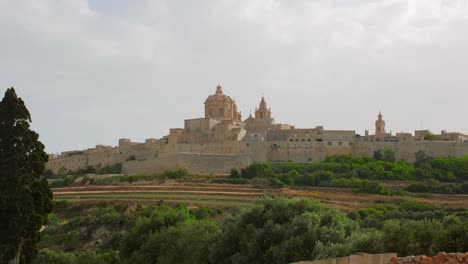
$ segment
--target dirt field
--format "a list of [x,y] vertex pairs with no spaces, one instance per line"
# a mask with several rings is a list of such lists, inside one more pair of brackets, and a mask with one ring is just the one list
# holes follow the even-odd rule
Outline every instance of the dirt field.
[[357,194],[348,189],[330,188],[285,188],[281,189],[263,188],[254,188],[249,185],[240,185],[167,181],[160,184],[148,184],[142,185],[132,184],[112,186],[96,186],[90,185],[86,186],[57,188],[53,189],[55,199],[62,200],[69,200],[74,202],[95,201],[120,201],[150,203],[167,203],[174,204],[183,203],[190,206],[231,207],[242,207],[254,202],[257,197],[267,196],[310,197],[320,200],[328,206],[346,211],[366,207],[378,203],[398,203],[402,201],[415,201],[453,207],[463,207],[468,208],[468,195],[447,195],[429,194],[405,196],[386,196],[367,194]]

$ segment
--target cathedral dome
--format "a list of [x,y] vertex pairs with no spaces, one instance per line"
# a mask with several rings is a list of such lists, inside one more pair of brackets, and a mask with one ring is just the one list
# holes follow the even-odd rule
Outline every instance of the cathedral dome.
[[209,96],[205,101],[205,118],[214,118],[218,119],[239,121],[241,119],[241,115],[238,111],[234,100],[230,97],[224,94],[222,87],[220,84],[217,85],[215,94]]
[[216,101],[220,101],[233,102],[232,98],[228,96],[223,93],[222,87],[219,83],[217,87],[216,86],[216,90],[215,94],[208,96],[209,97],[205,100],[205,104],[209,102]]

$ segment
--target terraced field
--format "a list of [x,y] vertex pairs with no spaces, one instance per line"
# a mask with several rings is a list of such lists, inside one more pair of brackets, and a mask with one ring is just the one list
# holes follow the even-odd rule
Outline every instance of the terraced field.
[[376,203],[397,203],[401,201],[416,201],[456,207],[468,207],[468,195],[441,195],[431,194],[404,196],[386,196],[367,194],[357,194],[348,189],[330,188],[285,188],[281,189],[263,188],[254,188],[250,185],[242,185],[182,182],[170,181],[164,182],[142,184],[138,185],[134,184],[106,186],[96,186],[92,185],[71,187],[53,188],[55,200],[68,200],[74,202],[94,202],[98,201],[113,202],[139,203],[146,204],[150,203],[183,204],[190,206],[200,206],[233,208],[246,206],[254,202],[257,197],[282,195],[290,197],[309,197],[321,200],[330,207],[338,208],[346,211],[369,206]]

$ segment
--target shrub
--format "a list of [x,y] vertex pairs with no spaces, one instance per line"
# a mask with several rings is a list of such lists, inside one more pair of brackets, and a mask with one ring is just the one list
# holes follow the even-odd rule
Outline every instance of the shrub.
[[74,231],[70,231],[64,236],[63,240],[64,246],[65,246],[67,250],[71,250],[75,249],[78,245],[80,241],[80,235],[78,231],[72,230]]
[[235,168],[232,168],[230,172],[230,175],[228,175],[232,178],[240,178],[241,176],[240,172]]

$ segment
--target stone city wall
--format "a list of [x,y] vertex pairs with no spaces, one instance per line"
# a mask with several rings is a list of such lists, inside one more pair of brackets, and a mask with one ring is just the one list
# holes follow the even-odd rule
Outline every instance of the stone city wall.
[[137,160],[133,161],[124,162],[122,168],[122,173],[126,174],[149,173],[159,173],[169,169],[175,169],[184,168],[188,169],[190,173],[204,173],[225,174],[229,173],[232,168],[240,169],[249,166],[251,163],[250,158],[244,154],[218,154],[196,153],[183,153],[164,153],[157,158],[140,161]]
[[381,150],[387,148],[395,149],[395,154],[396,160],[402,159],[410,163],[415,162],[415,153],[419,151],[424,151],[429,157],[461,157],[468,154],[468,142],[454,142],[436,141],[432,142],[428,141],[400,142],[367,142],[363,141],[361,142],[357,142],[354,152],[354,156],[373,157],[375,151]]
[[[117,163],[123,163],[123,173],[161,172],[166,169],[172,169],[184,166],[191,172],[214,172],[218,173],[229,172],[232,167],[238,168],[242,165],[261,162],[316,162],[323,161],[327,156],[336,155],[348,155],[368,157],[373,157],[375,151],[390,148],[394,149],[397,160],[402,159],[410,163],[414,162],[416,152],[423,151],[430,157],[460,157],[468,154],[468,143],[439,141],[435,142],[422,141],[406,142],[381,142],[347,141],[329,141],[323,142],[307,141],[236,141],[197,143],[166,143],[162,141],[149,141],[145,143],[133,144],[124,144],[120,147],[109,148],[111,147],[98,148],[75,152],[52,159],[47,163],[47,168],[57,172],[61,168],[66,168],[74,171],[91,166],[96,168]],[[135,157],[136,161],[127,161],[131,156]],[[221,162],[217,168],[211,170],[210,166],[218,166],[217,162]],[[191,161],[199,160],[203,166]]]
[[56,158],[50,158],[46,165],[46,169],[50,169],[56,173],[62,168],[74,171],[91,166],[97,168],[118,163],[124,162],[132,156],[133,156],[137,159],[142,160],[156,157],[160,150],[159,143],[149,142],[151,143],[143,143],[132,145],[127,145],[120,147],[94,148],[76,152],[70,154],[62,155]]

